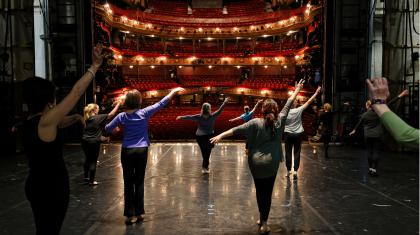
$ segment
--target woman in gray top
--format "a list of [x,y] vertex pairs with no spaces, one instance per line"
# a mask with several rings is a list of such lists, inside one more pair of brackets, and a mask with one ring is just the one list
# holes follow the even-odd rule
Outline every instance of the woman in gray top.
[[280,113],[277,103],[272,99],[265,100],[262,107],[263,118],[254,118],[248,122],[224,132],[217,136],[210,139],[211,143],[216,143],[225,137],[236,135],[245,135],[249,146],[248,157],[248,163],[254,180],[256,191],[257,202],[260,214],[260,220],[257,222],[259,226],[259,233],[264,234],[271,230],[267,225],[268,217],[271,205],[271,198],[275,180],[279,165],[283,158],[281,145],[281,141],[284,130],[286,118],[293,102],[303,85],[304,80],[300,80],[293,94],[287,101]]
[[214,146],[214,144],[210,143],[210,139],[214,134],[214,129],[215,121],[222,111],[229,100],[229,98],[226,98],[218,110],[211,114],[211,105],[208,103],[203,103],[202,108],[200,114],[182,116],[178,116],[175,120],[192,120],[198,122],[198,125],[196,133],[196,139],[201,151],[203,160],[202,167],[202,174],[209,174],[209,160],[212,149]]

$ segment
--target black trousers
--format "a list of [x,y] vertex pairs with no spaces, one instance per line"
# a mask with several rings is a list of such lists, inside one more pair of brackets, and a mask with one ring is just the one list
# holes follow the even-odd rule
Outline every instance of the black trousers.
[[123,170],[124,186],[124,216],[130,217],[133,216],[139,216],[145,213],[144,206],[144,180],[148,154],[148,147],[142,147],[140,148],[122,148],[121,157],[121,162]]
[[369,167],[370,168],[376,169],[377,168],[380,156],[380,154],[378,148],[378,147],[381,143],[380,138],[371,138],[367,137],[369,138],[365,138],[366,149],[365,154],[366,158],[368,159]]
[[94,182],[96,172],[97,162],[99,156],[101,143],[100,141],[96,141],[82,140],[82,148],[84,152],[85,156],[84,171],[84,178],[89,178],[89,182]]
[[203,160],[202,167],[206,169],[210,168],[209,167],[209,161],[212,149],[214,146],[214,144],[210,143],[210,137],[211,139],[214,135],[212,133],[211,135],[197,136],[196,135],[196,140],[200,148],[202,155]]
[[284,134],[285,138],[286,166],[288,171],[291,171],[292,164],[292,151],[293,149],[294,163],[294,171],[298,171],[300,163],[300,157],[302,138],[302,133],[291,133],[285,132]]
[[256,194],[257,202],[260,214],[260,222],[267,221],[268,219],[269,214],[271,206],[272,198],[272,193],[276,177],[276,175],[266,178],[254,178],[254,181],[256,190]]
[[65,217],[69,202],[69,183],[67,175],[59,174],[48,172],[48,174],[42,175],[36,175],[30,174],[27,179],[25,189],[26,196],[31,206],[34,218],[36,229],[36,235],[57,235],[59,234]]
[[331,143],[332,131],[328,130],[323,133],[321,138],[323,142],[324,152],[324,156],[327,158],[329,158],[328,152],[329,146],[330,141]]

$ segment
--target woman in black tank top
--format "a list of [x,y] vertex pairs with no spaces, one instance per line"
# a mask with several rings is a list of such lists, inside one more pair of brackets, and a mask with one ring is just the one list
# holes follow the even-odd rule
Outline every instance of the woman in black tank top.
[[54,85],[48,80],[36,77],[26,79],[23,84],[23,97],[28,107],[30,115],[24,125],[24,142],[26,154],[28,159],[29,173],[25,187],[26,196],[31,205],[36,227],[36,234],[59,234],[62,224],[64,220],[69,200],[69,180],[62,154],[62,145],[58,133],[59,127],[65,127],[79,120],[82,120],[80,115],[66,116],[72,109],[91,82],[97,70],[102,62],[102,45],[98,45],[94,48],[93,55],[93,64],[76,84],[70,92],[61,102],[56,105]]

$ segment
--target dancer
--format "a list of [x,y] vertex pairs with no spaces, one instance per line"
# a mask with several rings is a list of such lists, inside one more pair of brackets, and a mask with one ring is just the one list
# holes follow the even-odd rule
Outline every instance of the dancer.
[[62,144],[59,137],[58,128],[65,126],[74,121],[75,117],[79,118],[80,116],[65,116],[71,111],[85,91],[93,79],[97,70],[100,66],[103,60],[102,51],[102,45],[98,44],[93,50],[93,64],[88,70],[76,83],[68,95],[60,102],[56,105],[55,91],[55,87],[51,81],[37,77],[28,78],[23,83],[23,97],[29,109],[29,116],[25,122],[24,127],[24,145],[29,164],[29,173],[25,187],[26,196],[31,206],[34,217],[36,229],[36,234],[59,234],[67,209],[69,201],[69,180],[67,170],[63,159],[62,148]]
[[148,123],[151,116],[168,104],[172,97],[179,92],[184,91],[184,88],[175,88],[159,102],[140,110],[141,102],[141,93],[137,90],[131,90],[126,93],[125,103],[126,111],[118,114],[110,123],[105,126],[105,132],[111,132],[120,125],[124,127],[122,148],[121,151],[121,162],[123,171],[124,185],[124,216],[126,216],[126,224],[132,224],[144,220],[144,180],[148,154],[148,148],[150,145],[148,134]]
[[263,118],[255,118],[248,122],[224,132],[215,137],[211,138],[211,143],[217,143],[222,139],[234,135],[245,135],[249,144],[248,163],[254,180],[256,191],[257,202],[260,214],[260,218],[257,222],[259,226],[258,230],[260,234],[268,233],[270,229],[267,223],[271,205],[272,192],[279,165],[282,160],[282,154],[281,139],[284,131],[285,123],[289,110],[293,102],[303,85],[304,80],[300,80],[294,92],[288,100],[280,113],[277,103],[272,99],[265,100],[262,107]]
[[[296,107],[291,109],[290,110],[285,123],[285,129],[284,133],[285,141],[285,145],[286,167],[288,172],[286,177],[290,177],[293,172],[293,179],[297,179],[297,172],[299,168],[300,162],[300,155],[301,149],[302,135],[304,131],[302,124],[302,115],[304,110],[314,101],[316,97],[321,91],[321,87],[318,87],[316,91],[313,96],[309,99],[300,107],[296,108],[297,104],[296,99],[292,106]],[[294,164],[294,173],[291,169],[292,165],[292,150],[293,148]]]
[[420,136],[419,130],[410,126],[394,113],[392,112],[386,104],[383,104],[389,95],[388,84],[386,78],[376,78],[371,80],[367,79],[366,82],[368,86],[370,98],[379,102],[372,105],[373,109],[380,118],[382,123],[389,132],[398,143],[408,147],[418,149]]
[[102,135],[103,129],[105,125],[107,120],[111,119],[117,112],[120,105],[121,101],[120,99],[114,103],[114,107],[110,113],[106,114],[99,114],[99,105],[92,103],[87,105],[84,109],[84,119],[86,124],[82,138],[82,148],[84,152],[85,156],[84,171],[84,180],[92,186],[99,184],[95,179],[96,168],[100,150],[101,142],[107,139]]
[[258,100],[258,101],[255,105],[253,109],[250,112],[249,109],[250,109],[248,105],[244,106],[244,113],[238,117],[230,119],[229,122],[235,122],[233,121],[244,120],[242,121],[247,122],[251,120],[253,116],[253,115],[257,108],[263,101],[264,100]]
[[203,160],[202,167],[202,174],[210,174],[209,167],[209,161],[212,149],[215,145],[210,143],[210,138],[214,136],[214,129],[215,121],[222,112],[225,106],[228,102],[229,98],[227,97],[217,111],[211,114],[211,105],[208,103],[203,103],[202,108],[200,114],[182,116],[178,116],[175,120],[192,120],[198,122],[198,125],[196,133],[196,140],[200,148],[202,155]]
[[[369,99],[365,104],[365,106],[367,111],[361,115],[361,117],[358,122],[354,128],[349,134],[351,136],[355,134],[359,126],[363,123],[364,131],[364,136],[366,148],[365,155],[368,160],[369,168],[369,175],[374,176],[374,177],[378,176],[377,169],[379,161],[380,155],[379,150],[379,146],[381,143],[382,129],[382,125],[379,116],[373,111],[372,107],[372,103]],[[408,90],[405,90],[392,100],[388,102],[389,106],[408,94]]]
[[331,139],[333,132],[333,117],[334,113],[331,111],[332,107],[330,103],[325,103],[323,106],[323,111],[320,115],[319,119],[320,123],[319,128],[321,136],[321,140],[323,141],[324,153],[324,157],[329,160],[328,150]]

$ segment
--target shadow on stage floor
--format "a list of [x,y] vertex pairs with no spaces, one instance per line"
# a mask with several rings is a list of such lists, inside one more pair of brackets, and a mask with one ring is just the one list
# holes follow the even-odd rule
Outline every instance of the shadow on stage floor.
[[[65,147],[65,160],[69,170],[71,187],[70,204],[61,234],[155,234],[159,235],[180,234],[257,234],[255,222],[258,218],[254,185],[249,171],[243,143],[224,143],[216,146],[211,154],[210,175],[202,175],[200,151],[195,143],[156,143],[150,147],[145,183],[145,204],[146,214],[144,223],[128,226],[124,225],[123,208],[123,184],[120,160],[120,144],[108,144],[101,152],[97,174],[98,186],[92,187],[82,184],[84,155],[78,145]],[[367,161],[362,148],[356,147],[330,147],[330,159],[324,159],[322,154],[314,155],[310,146],[304,143],[302,150],[302,158],[297,180],[292,180],[285,177],[285,167],[283,162],[278,173],[273,194],[273,199],[269,221],[272,230],[271,234],[419,234],[419,206],[418,153],[382,152],[380,165],[378,170],[380,177],[372,178],[367,175]],[[0,234],[34,234],[34,223],[29,205],[24,196],[24,184],[27,172],[26,162],[23,156],[0,158]]]

